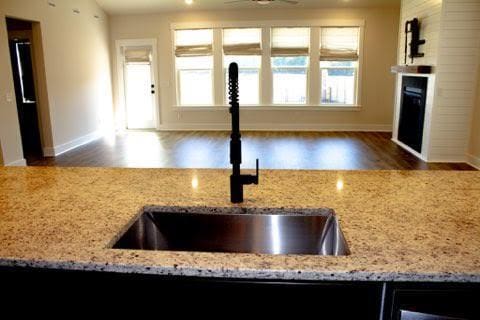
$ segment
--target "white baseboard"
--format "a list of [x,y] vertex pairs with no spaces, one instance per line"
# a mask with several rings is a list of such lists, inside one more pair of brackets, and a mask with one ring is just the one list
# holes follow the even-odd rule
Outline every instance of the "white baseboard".
[[[372,132],[391,132],[393,125],[364,124],[295,124],[283,123],[279,124],[265,123],[258,123],[256,124],[245,124],[241,125],[241,130],[252,131],[349,131]],[[224,123],[180,123],[176,124],[161,124],[158,129],[161,131],[188,131],[192,130],[209,131],[227,131],[231,130],[231,125]]]
[[466,155],[467,159],[467,163],[478,170],[480,170],[480,157],[479,157],[469,154]]
[[392,138],[391,140],[399,146],[405,150],[409,152],[418,158],[424,161],[427,161],[423,155],[405,144],[398,140],[399,139]]
[[432,158],[427,162],[436,163],[467,163],[467,161],[466,156],[444,156],[446,157],[436,158]]
[[21,159],[19,160],[18,160],[11,162],[5,165],[8,166],[27,166],[27,164],[26,159]]
[[100,138],[103,136],[102,131],[96,131],[91,133],[63,144],[52,147],[54,148],[48,147],[43,149],[44,156],[49,157],[57,156],[61,154],[91,142]]

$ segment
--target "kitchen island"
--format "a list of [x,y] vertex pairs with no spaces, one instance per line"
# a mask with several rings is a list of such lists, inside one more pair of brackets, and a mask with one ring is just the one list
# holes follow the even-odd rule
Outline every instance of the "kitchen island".
[[351,252],[348,256],[279,255],[123,250],[111,248],[146,205],[229,207],[229,170],[127,169],[105,168],[0,168],[0,266],[7,268],[31,268],[35,269],[93,271],[164,276],[287,281],[409,283],[480,283],[480,172],[434,171],[311,171],[263,170],[259,186],[245,188],[245,203],[235,207],[260,208],[333,208],[338,216]]

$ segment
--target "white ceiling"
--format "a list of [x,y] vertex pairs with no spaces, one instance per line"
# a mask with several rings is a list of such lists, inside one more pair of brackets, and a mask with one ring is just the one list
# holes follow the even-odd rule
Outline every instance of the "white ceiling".
[[260,5],[251,1],[247,1],[239,3],[229,4],[225,4],[223,0],[194,0],[194,4],[190,6],[186,5],[184,0],[97,0],[98,4],[109,14],[113,15],[122,14],[132,14],[155,13],[171,11],[198,10],[226,10],[230,9],[267,8],[315,8],[344,7],[354,8],[363,7],[375,7],[398,6],[401,0],[298,0],[300,4],[292,5],[276,1],[268,5]]

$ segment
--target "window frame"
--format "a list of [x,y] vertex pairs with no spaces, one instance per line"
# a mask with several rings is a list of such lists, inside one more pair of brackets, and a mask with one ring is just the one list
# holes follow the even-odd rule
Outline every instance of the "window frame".
[[[175,97],[176,105],[183,108],[196,107],[211,107],[215,106],[215,80],[214,82],[215,74],[215,61],[214,52],[215,48],[214,33],[214,28],[188,28],[186,29],[178,29],[172,30],[172,39],[173,55],[174,59],[173,63],[174,67],[175,91]],[[175,32],[178,30],[199,30],[202,29],[212,29],[212,39],[213,55],[204,55],[207,57],[211,57],[212,61],[212,68],[192,68],[182,69],[178,68],[177,63],[177,58],[180,58],[175,55],[176,40],[176,36]],[[181,87],[180,83],[181,79],[180,72],[185,70],[192,71],[210,71],[211,80],[210,78],[211,86],[211,103],[207,104],[181,104]]]
[[[172,75],[174,84],[172,89],[174,99],[173,108],[178,111],[184,110],[211,111],[223,110],[229,107],[225,100],[226,84],[222,37],[222,28],[262,28],[262,49],[259,90],[259,105],[242,105],[242,108],[250,110],[281,111],[360,111],[362,107],[362,91],[365,25],[365,19],[321,19],[319,20],[295,20],[249,21],[194,22],[178,23],[171,23],[170,28],[172,39],[172,57],[175,59],[174,49],[175,45],[175,31],[182,29],[213,29],[214,34],[213,47],[213,59],[214,63],[212,85],[213,105],[198,105],[180,106],[179,101],[175,61],[173,61]],[[336,104],[322,104],[320,91],[321,79],[321,73],[319,61],[319,39],[318,34],[321,27],[359,27],[359,55],[356,80],[356,103],[352,105]],[[273,97],[273,77],[270,52],[271,30],[275,27],[310,27],[310,45],[309,64],[307,68],[307,104],[274,104]]]
[[[319,99],[318,103],[321,107],[344,108],[361,108],[361,80],[363,61],[363,53],[364,31],[364,25],[353,26],[349,25],[326,25],[318,28],[318,50],[320,50],[321,44],[321,31],[322,27],[359,27],[358,48],[358,58],[356,67],[321,67],[320,55],[318,56],[319,62],[319,85],[317,88],[319,91]],[[322,93],[323,89],[322,84],[323,82],[322,71],[326,69],[354,69],[355,74],[354,79],[354,100],[353,104],[331,103],[322,103]]]

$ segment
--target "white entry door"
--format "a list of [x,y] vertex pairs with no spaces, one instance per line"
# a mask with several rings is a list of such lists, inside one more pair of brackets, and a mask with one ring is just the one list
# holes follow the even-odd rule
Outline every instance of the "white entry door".
[[155,81],[155,70],[152,58],[153,46],[127,46],[123,48],[124,56],[124,86],[125,100],[126,122],[127,129],[152,129],[156,127],[156,109],[157,89]]

